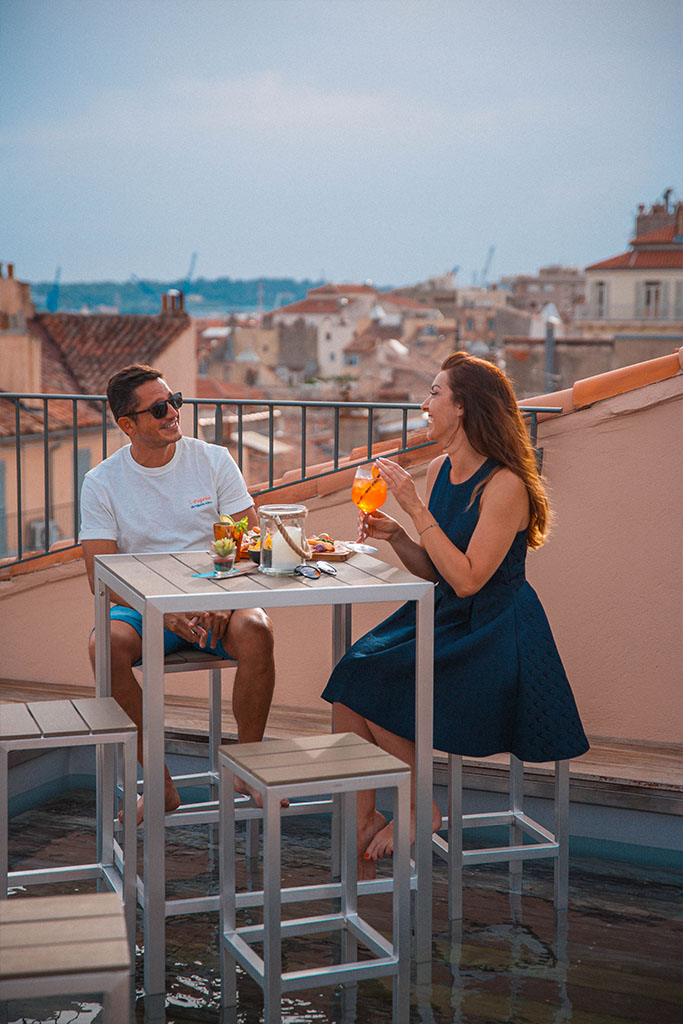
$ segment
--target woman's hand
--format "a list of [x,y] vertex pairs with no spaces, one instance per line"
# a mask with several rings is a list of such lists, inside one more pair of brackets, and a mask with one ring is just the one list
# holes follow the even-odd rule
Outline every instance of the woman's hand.
[[409,473],[396,463],[388,459],[380,457],[375,462],[381,476],[386,482],[389,489],[403,510],[412,517],[425,508],[418,494],[413,479]]
[[359,539],[363,542],[367,537],[392,542],[403,530],[396,520],[379,510],[367,514],[359,513]]

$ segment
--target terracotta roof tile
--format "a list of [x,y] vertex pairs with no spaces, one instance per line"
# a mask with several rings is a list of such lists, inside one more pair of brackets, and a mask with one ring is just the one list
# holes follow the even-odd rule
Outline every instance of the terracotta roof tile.
[[634,270],[651,269],[674,269],[683,268],[683,249],[679,250],[672,249],[656,250],[630,251],[588,266],[585,270],[608,269],[630,269]]
[[297,314],[332,314],[337,313],[343,308],[349,308],[341,306],[339,298],[325,298],[305,299],[283,306],[271,311],[270,316],[276,313]]
[[377,293],[377,289],[369,285],[351,284],[326,284],[309,290],[307,294],[310,296],[333,293],[343,296],[349,294],[362,294],[373,295]]
[[635,237],[630,241],[629,245],[659,244],[664,243],[673,243],[675,240],[675,224],[673,223],[665,227],[654,230]]
[[226,382],[214,377],[198,377],[195,390],[195,397],[203,400],[226,399],[257,399],[265,397],[265,393],[261,390],[238,383]]
[[[80,394],[104,394],[108,378],[123,365],[134,362],[153,363],[157,357],[190,323],[190,317],[184,313],[161,314],[152,316],[138,315],[88,315],[60,313],[40,313],[30,321],[29,326],[37,334],[52,341],[57,348],[64,373],[69,373]],[[58,385],[45,390],[60,390]]]
[[370,324],[363,330],[355,334],[349,343],[345,346],[344,351],[351,353],[367,353],[371,352],[379,341],[388,340],[397,336],[397,326],[386,326]]

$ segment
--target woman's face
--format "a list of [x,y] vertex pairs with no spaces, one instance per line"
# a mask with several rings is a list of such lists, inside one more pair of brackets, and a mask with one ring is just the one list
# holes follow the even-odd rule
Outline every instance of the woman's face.
[[442,370],[435,378],[431,386],[428,396],[422,404],[422,410],[427,413],[429,420],[427,438],[431,441],[437,442],[444,446],[448,445],[459,429],[463,412],[462,404],[454,400],[452,392],[448,384],[448,374]]

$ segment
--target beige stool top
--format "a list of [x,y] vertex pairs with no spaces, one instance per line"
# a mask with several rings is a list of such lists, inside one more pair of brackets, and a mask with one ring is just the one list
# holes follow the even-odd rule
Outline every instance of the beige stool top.
[[115,892],[41,897],[23,897],[0,901],[0,980],[115,970],[131,970],[131,955],[120,897]]
[[358,777],[384,775],[410,771],[409,766],[370,742],[352,733],[339,733],[329,735],[298,737],[253,743],[222,745],[218,755],[249,773],[262,786],[274,786],[330,780],[350,776]]
[[113,697],[98,697],[72,700],[42,701],[19,704],[14,703],[0,704],[0,741],[48,737],[98,735],[113,732],[128,732],[136,730],[134,724]]

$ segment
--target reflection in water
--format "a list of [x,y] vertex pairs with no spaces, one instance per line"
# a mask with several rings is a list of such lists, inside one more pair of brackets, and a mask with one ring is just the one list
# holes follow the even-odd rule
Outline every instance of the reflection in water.
[[[679,953],[683,940],[673,904],[679,897],[670,875],[629,866],[626,876],[622,866],[573,858],[570,876],[570,911],[562,921],[553,917],[552,868],[539,862],[524,866],[523,896],[508,894],[506,867],[487,864],[465,870],[464,921],[451,929],[447,919],[446,866],[434,860],[434,934],[432,963],[414,970],[410,1024],[605,1024],[681,1024],[683,1001]],[[145,1001],[142,990],[142,948],[136,959],[136,1001],[130,1019],[138,1024],[184,1024],[188,1022],[262,1024],[263,1001],[259,987],[238,968],[238,1007],[221,1012],[217,913],[172,917],[167,920],[167,1000]],[[93,836],[93,794],[80,790],[12,819],[10,831],[11,869],[91,859]],[[283,1001],[283,1024],[391,1024],[391,979],[378,979],[346,987],[326,987],[290,994]],[[209,826],[185,826],[167,831],[168,894],[170,898],[217,892],[217,855]],[[286,819],[283,831],[288,884],[304,883],[327,869],[329,861],[329,825],[324,818]],[[10,1004],[10,1023],[101,1024],[101,1006],[91,998],[30,1000]],[[335,939],[315,935],[287,940],[283,947],[287,970],[330,963]],[[364,897],[362,910],[379,931],[390,934],[390,897]],[[92,891],[92,882],[30,887],[32,894],[61,891]],[[237,867],[243,887],[260,885],[258,873],[248,878],[246,862],[240,851]]]

